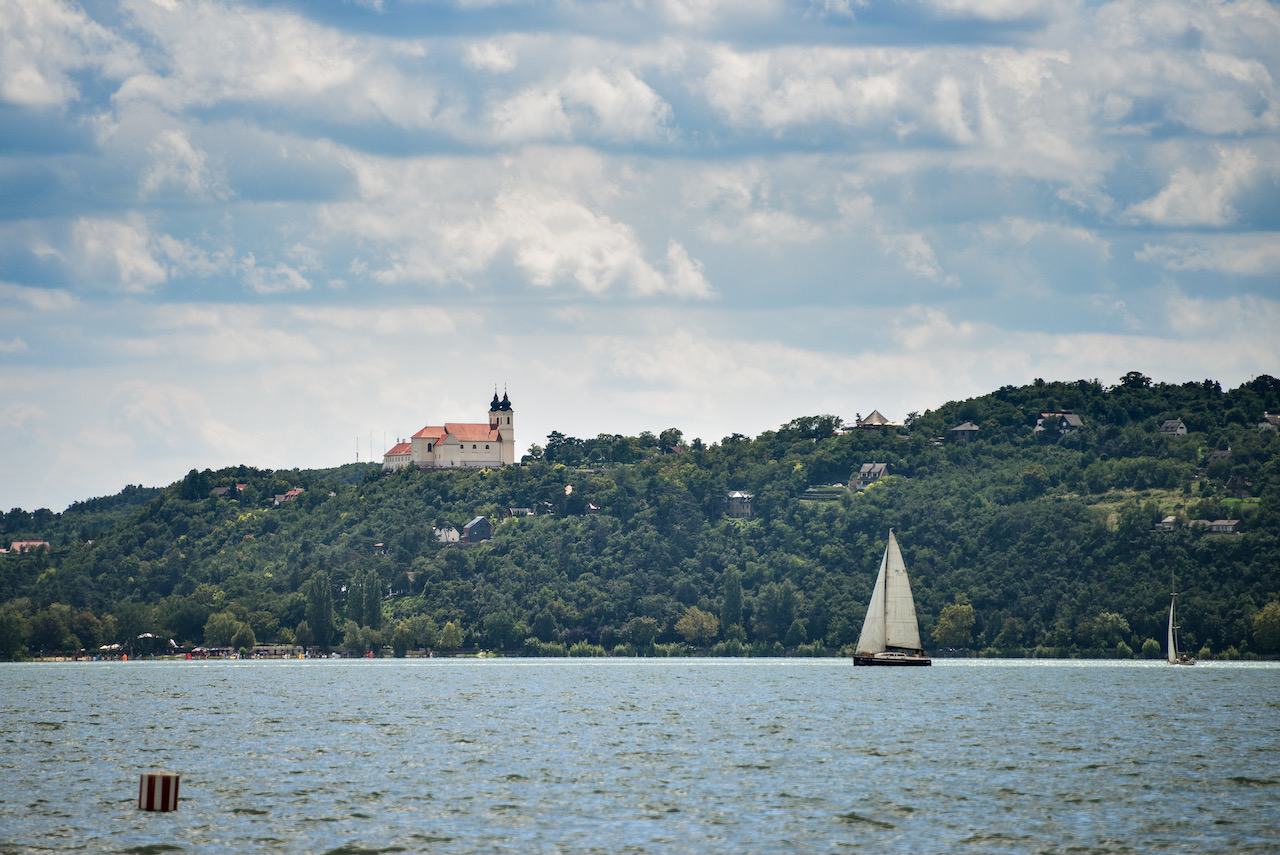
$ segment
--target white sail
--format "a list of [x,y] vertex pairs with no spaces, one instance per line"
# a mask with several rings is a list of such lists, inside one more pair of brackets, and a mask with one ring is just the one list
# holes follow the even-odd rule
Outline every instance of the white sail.
[[1176,663],[1179,661],[1176,646],[1174,604],[1176,596],[1171,601],[1168,624],[1167,653],[1167,662],[1172,663]]
[[911,650],[922,650],[914,603],[904,561],[894,535],[891,529],[884,559],[885,567],[885,645],[890,648],[901,648]]
[[903,558],[894,534],[890,530],[888,543],[882,559],[856,650],[861,653],[882,653],[891,648],[918,651],[922,649],[914,603]]
[[871,598],[863,624],[856,650],[865,653],[880,653],[886,650],[885,596],[886,568],[889,552],[886,548],[873,589]]

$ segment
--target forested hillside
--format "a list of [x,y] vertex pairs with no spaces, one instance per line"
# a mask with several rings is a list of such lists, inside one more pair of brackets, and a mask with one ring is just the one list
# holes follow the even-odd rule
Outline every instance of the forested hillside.
[[[686,440],[676,428],[637,437],[552,435],[521,465],[498,470],[382,471],[368,464],[321,471],[197,470],[164,490],[129,486],[119,494],[74,505],[61,514],[15,510],[3,516],[0,542],[47,541],[49,546],[0,556],[0,657],[134,645],[145,632],[181,645],[252,647],[254,642],[299,642],[356,653],[382,648],[483,648],[546,654],[708,649],[717,654],[835,653],[855,642],[888,530],[894,528],[908,564],[926,646],[994,655],[1091,656],[1156,655],[1163,640],[1171,585],[1177,586],[1185,647],[1202,655],[1247,656],[1280,651],[1280,437],[1258,425],[1266,413],[1280,413],[1280,380],[1265,375],[1228,392],[1212,381],[1170,386],[1131,372],[1110,388],[1096,381],[1036,382],[909,416],[906,426],[843,430],[835,415],[805,416],[759,436]],[[495,524],[492,540],[472,545],[441,544],[434,529],[462,526],[479,515]],[[842,486],[868,462],[888,463],[888,475],[861,492]],[[753,493],[751,518],[729,519],[725,496],[735,490]],[[1044,413],[1070,414],[1079,426],[1062,434],[1057,415],[1038,436],[1032,430]],[[1196,521],[1237,520],[1237,534],[1218,534]],[[966,421],[979,428],[967,444],[953,429]],[[1161,432],[1163,423],[1181,418],[1186,435]]]

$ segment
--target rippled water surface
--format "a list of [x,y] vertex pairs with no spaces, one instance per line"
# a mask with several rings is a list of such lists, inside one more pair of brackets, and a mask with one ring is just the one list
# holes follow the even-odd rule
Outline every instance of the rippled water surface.
[[[63,663],[0,665],[0,851],[369,853],[376,852],[662,853],[879,852],[1280,852],[1280,666],[940,661],[932,669],[855,669],[848,660],[543,660],[458,660]],[[182,775],[180,810],[159,815],[136,810],[138,775],[154,767]]]

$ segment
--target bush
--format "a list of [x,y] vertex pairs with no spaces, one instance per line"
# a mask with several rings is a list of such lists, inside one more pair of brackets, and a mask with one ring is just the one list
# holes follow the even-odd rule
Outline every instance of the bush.
[[575,643],[568,649],[568,657],[602,657],[607,656],[603,646],[592,644],[584,640]]
[[1143,642],[1141,649],[1141,656],[1145,659],[1157,659],[1162,658],[1163,652],[1159,643],[1155,639],[1149,638]]
[[748,651],[738,639],[735,638],[715,644],[710,651],[710,655],[714,657],[742,657],[746,656]]
[[563,658],[571,655],[565,645],[559,642],[543,642],[532,636],[525,639],[522,651],[522,656],[531,657]]

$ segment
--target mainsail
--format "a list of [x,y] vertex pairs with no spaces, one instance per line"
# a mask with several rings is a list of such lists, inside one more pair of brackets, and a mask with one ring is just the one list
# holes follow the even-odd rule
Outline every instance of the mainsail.
[[1176,646],[1174,604],[1176,600],[1176,594],[1171,600],[1168,624],[1167,653],[1167,662],[1175,664],[1179,662],[1179,658]]
[[922,651],[913,599],[904,561],[895,537],[891,529],[885,552],[882,559],[857,647],[857,652],[878,653],[891,649]]

